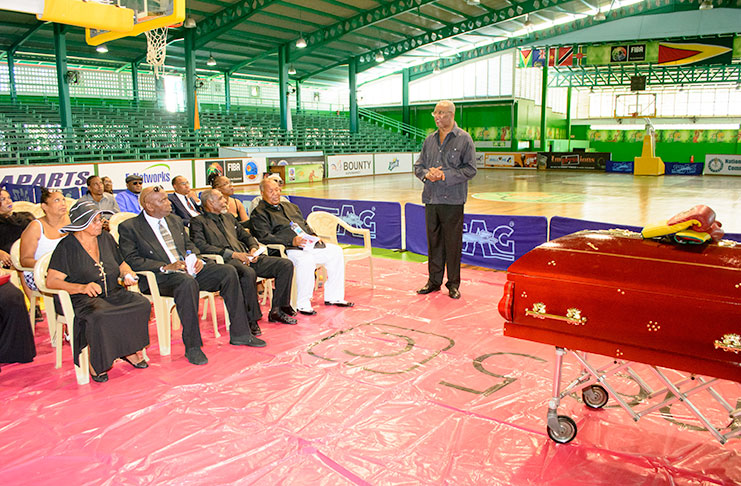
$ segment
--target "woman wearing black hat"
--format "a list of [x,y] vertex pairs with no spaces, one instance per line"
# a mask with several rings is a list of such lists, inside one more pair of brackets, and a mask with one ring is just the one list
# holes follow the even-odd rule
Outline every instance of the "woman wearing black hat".
[[118,357],[137,368],[148,368],[147,360],[143,359],[142,350],[149,345],[148,321],[150,314],[150,302],[139,294],[128,291],[118,283],[120,275],[124,285],[133,285],[136,280],[134,273],[124,260],[113,237],[107,232],[103,232],[101,213],[108,212],[100,210],[91,201],[80,201],[70,211],[71,223],[60,230],[73,235],[62,240],[52,254],[47,275],[47,287],[69,292],[75,312],[75,347],[74,354],[76,364],[80,352],[86,345],[90,346],[90,360],[91,374],[94,381],[103,382],[108,380],[107,371]]

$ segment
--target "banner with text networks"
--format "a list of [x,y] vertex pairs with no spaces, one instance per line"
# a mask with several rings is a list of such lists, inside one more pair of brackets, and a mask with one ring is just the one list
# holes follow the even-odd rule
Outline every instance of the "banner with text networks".
[[[547,241],[547,218],[536,216],[523,216],[464,214],[462,263],[501,270],[506,270],[515,260],[539,245]],[[427,255],[427,247],[425,221],[425,208],[421,205],[406,203],[405,208],[406,238],[406,249],[415,253]]]
[[643,228],[637,226],[599,222],[571,218],[555,216],[550,219],[550,240],[551,240],[583,230],[598,230],[623,229],[640,233]]
[[[401,248],[401,230],[402,226],[401,217],[401,207],[399,203],[395,202],[323,199],[304,197],[292,195],[290,200],[301,209],[302,214],[306,217],[313,211],[325,211],[335,215],[353,227],[369,229],[370,233],[372,246],[376,248],[396,249]],[[362,236],[355,236],[338,226],[338,242],[363,246]]]

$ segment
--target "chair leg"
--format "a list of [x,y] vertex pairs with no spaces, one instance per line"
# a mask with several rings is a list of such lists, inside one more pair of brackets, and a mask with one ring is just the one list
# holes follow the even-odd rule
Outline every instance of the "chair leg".
[[[75,366],[76,377],[78,385],[88,384],[90,380],[89,348],[87,345],[81,352],[79,358],[79,366]],[[70,338],[70,343],[73,344],[73,337]]]
[[223,307],[224,309],[225,327],[227,331],[228,333],[230,329],[230,320],[228,310],[225,303],[222,298]]
[[[55,320],[53,325],[54,329],[54,334],[55,360],[55,368],[58,369],[62,367],[63,328],[63,322],[56,319]],[[70,340],[71,346],[73,343],[73,338],[71,335]]]
[[204,304],[202,313],[201,318],[201,320],[205,320],[209,306],[208,304],[211,303],[211,299],[208,299]]
[[[211,310],[211,314],[214,330],[214,334],[216,338],[220,337],[221,335],[218,329],[217,315],[216,310],[215,301],[213,293],[211,293],[206,300],[207,304],[210,305]],[[204,314],[205,316],[205,311]]]
[[164,303],[155,302],[154,305],[155,316],[157,331],[159,350],[161,356],[171,355],[171,328],[169,315],[166,311]]
[[375,288],[374,279],[374,275],[373,262],[372,257],[369,257],[369,264],[370,274],[371,288],[373,289]]

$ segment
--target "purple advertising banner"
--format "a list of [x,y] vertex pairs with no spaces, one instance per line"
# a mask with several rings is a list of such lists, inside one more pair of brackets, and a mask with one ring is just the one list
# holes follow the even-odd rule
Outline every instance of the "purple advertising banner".
[[[12,201],[27,201],[35,203],[39,203],[41,199],[41,186],[23,185],[9,183],[4,186],[11,196]],[[54,187],[49,189],[62,192],[64,196],[74,199],[79,199],[81,196],[80,188],[76,187],[58,188]]]
[[[464,221],[462,263],[501,270],[505,270],[518,258],[537,246],[547,241],[547,218],[536,216],[523,216],[464,214]],[[406,249],[415,253],[427,255],[427,248],[424,206],[410,203],[406,203],[405,208],[406,238]]]
[[594,230],[625,229],[639,233],[641,232],[642,227],[627,225],[615,224],[599,222],[555,216],[550,219],[550,241],[557,238],[583,230]]
[[[399,203],[393,202],[322,199],[297,196],[291,195],[290,200],[300,208],[305,218],[313,211],[325,211],[337,216],[353,227],[370,229],[371,245],[376,248],[396,249],[401,248],[401,207]],[[362,236],[354,236],[339,226],[338,231],[338,242],[363,246]]]

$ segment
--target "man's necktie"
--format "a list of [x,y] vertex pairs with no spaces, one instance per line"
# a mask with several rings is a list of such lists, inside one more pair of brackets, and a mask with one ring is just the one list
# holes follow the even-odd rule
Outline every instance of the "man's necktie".
[[170,232],[164,219],[161,219],[159,223],[159,229],[161,234],[168,249],[175,258],[179,260],[180,255],[177,249],[173,238],[171,232]]
[[217,224],[222,232],[226,238],[229,245],[233,251],[242,252],[250,252],[246,247],[233,233],[228,230],[227,225],[221,215],[217,215]]
[[192,214],[197,212],[190,198],[186,196],[186,200],[188,207],[191,211]]

